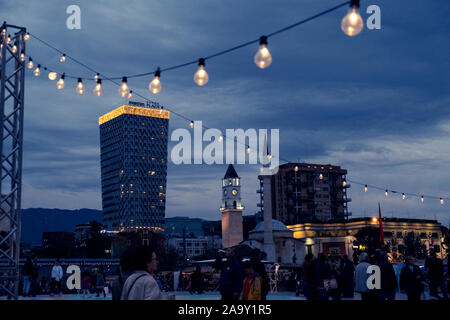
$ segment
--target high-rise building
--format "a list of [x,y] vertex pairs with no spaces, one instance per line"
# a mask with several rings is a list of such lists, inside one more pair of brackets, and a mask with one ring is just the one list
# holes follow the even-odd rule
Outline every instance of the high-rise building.
[[156,231],[164,231],[164,225],[166,194],[167,158],[169,111],[141,106],[123,105],[99,118],[100,134],[103,219],[104,224],[109,231],[129,231],[141,229],[148,229]]
[[222,247],[227,248],[235,246],[243,241],[243,222],[242,213],[244,209],[241,203],[240,183],[240,179],[232,164],[229,165],[225,175],[222,180],[222,205],[220,209],[222,216]]
[[256,191],[260,194],[260,203],[257,204],[261,209],[260,213],[263,213],[265,204],[264,197],[270,195],[270,201],[265,201],[271,204],[273,218],[282,222],[287,225],[291,225],[306,222],[323,222],[333,220],[345,220],[352,214],[348,212],[347,203],[351,201],[347,196],[347,190],[350,186],[346,181],[347,170],[343,169],[338,166],[315,164],[301,163],[288,163],[279,166],[276,174],[270,176],[270,192],[264,190],[264,176],[259,176],[260,184],[260,189]]

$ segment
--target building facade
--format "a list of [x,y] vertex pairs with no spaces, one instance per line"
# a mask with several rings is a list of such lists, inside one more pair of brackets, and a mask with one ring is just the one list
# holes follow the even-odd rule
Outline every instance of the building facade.
[[164,230],[165,206],[166,200],[167,156],[169,111],[141,106],[123,105],[99,118],[100,135],[103,219],[105,227],[108,231],[130,231],[144,229],[148,229],[159,232]]
[[270,193],[272,214],[273,219],[279,220],[287,225],[291,225],[308,222],[320,222],[345,220],[352,214],[348,212],[347,204],[352,200],[347,197],[347,190],[350,186],[346,181],[347,170],[343,169],[338,166],[315,164],[299,163],[288,163],[279,166],[277,173],[271,176],[269,185],[270,191],[265,190],[264,181],[264,176],[259,176],[260,184],[260,189],[256,191],[260,194],[260,203],[257,204],[261,209],[260,213],[264,213],[264,196]]
[[222,180],[222,206],[219,208],[222,215],[222,247],[227,248],[235,246],[243,241],[243,220],[242,215],[244,208],[241,203],[240,184],[240,179],[232,164],[229,165],[225,175]]

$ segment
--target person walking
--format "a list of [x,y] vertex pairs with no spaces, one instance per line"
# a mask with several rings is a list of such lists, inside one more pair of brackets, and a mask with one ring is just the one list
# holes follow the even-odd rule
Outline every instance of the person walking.
[[134,271],[134,253],[132,249],[127,249],[122,255],[120,262],[119,270],[119,274],[117,278],[113,281],[112,286],[112,300],[120,300],[122,293],[122,289],[126,280]]
[[330,265],[327,261],[325,254],[319,253],[317,258],[317,262],[315,266],[316,283],[318,296],[319,300],[329,300],[329,289],[327,284],[332,278]]
[[[243,277],[240,262],[236,259],[234,251],[232,248],[228,248],[225,252],[221,251],[213,266],[217,270],[221,270],[219,282],[219,290],[221,294],[221,300],[231,302],[239,300],[240,295],[242,290],[243,281]],[[224,256],[226,259],[225,263],[223,260]]]
[[[163,297],[156,281],[152,274],[156,272],[158,268],[159,262],[156,252],[152,247],[147,246],[137,248],[134,257],[134,273],[129,276],[125,282],[122,291],[121,300],[162,300]],[[175,300],[175,295],[169,295],[168,300]]]
[[254,300],[261,300],[262,286],[262,279],[259,274],[255,272],[252,262],[246,262],[243,267],[245,271],[245,277],[243,281],[242,298],[243,301]]
[[91,278],[88,272],[84,272],[82,276],[81,283],[81,292],[82,298],[86,298],[90,293],[91,283]]
[[341,263],[342,284],[343,286],[343,297],[348,298],[353,298],[354,296],[354,278],[355,268],[353,263],[348,257],[348,255],[344,254]]
[[384,252],[380,253],[380,258],[378,264],[381,274],[381,288],[379,296],[379,300],[395,300],[395,297],[397,289],[397,279],[395,271],[392,265],[389,261],[387,254]]
[[39,282],[39,268],[36,255],[33,255],[31,260],[32,262],[32,266],[31,264],[32,270],[32,275],[31,280],[30,291],[31,297],[36,297],[37,293],[40,291],[39,288],[40,287]]
[[51,283],[50,296],[52,296],[56,293],[57,294],[62,295],[61,286],[61,281],[63,277],[63,270],[60,264],[60,263],[59,259],[56,259],[51,271]]
[[370,265],[369,261],[369,257],[367,253],[364,252],[360,254],[359,260],[359,264],[355,267],[355,291],[360,293],[362,301],[366,301],[375,300],[373,296],[373,292],[367,287],[367,280],[369,276],[367,273],[367,269],[368,269]]
[[439,299],[438,289],[440,289],[442,294],[445,299],[449,298],[448,297],[446,286],[444,272],[444,265],[441,259],[438,258],[434,249],[430,249],[430,256],[426,258],[425,263],[425,267],[428,274],[430,290],[430,296],[434,299]]
[[197,294],[202,294],[203,292],[203,280],[200,264],[199,266],[197,263],[196,268],[191,277],[191,286],[189,290],[190,294],[192,294],[195,292],[199,293]]
[[102,294],[103,292],[103,296],[106,297],[106,293],[105,290],[106,284],[105,277],[103,271],[103,270],[100,266],[99,270],[97,270],[95,271],[96,275],[96,280],[95,284],[96,292],[96,297],[99,297],[101,292]]
[[261,291],[261,300],[266,300],[270,285],[269,286],[270,281],[264,264],[262,262],[263,257],[265,253],[260,250],[256,248],[252,251],[251,261],[254,271],[260,276],[262,280]]
[[24,297],[29,295],[30,293],[30,289],[32,280],[33,272],[32,260],[31,257],[27,257],[24,266],[22,270],[23,280],[23,285],[22,294]]
[[315,300],[316,296],[316,284],[315,265],[314,258],[313,254],[309,253],[305,256],[303,263],[301,267],[301,281],[303,284],[303,290],[305,297],[309,300]]
[[415,301],[419,301],[424,288],[422,283],[423,277],[422,273],[419,267],[414,264],[414,257],[407,257],[405,260],[405,266],[402,268],[400,276],[400,286],[401,290],[407,294],[408,300]]

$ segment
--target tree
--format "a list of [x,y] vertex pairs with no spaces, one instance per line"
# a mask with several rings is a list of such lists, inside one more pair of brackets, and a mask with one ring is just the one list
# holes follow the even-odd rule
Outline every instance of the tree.
[[87,253],[89,258],[103,258],[105,254],[105,245],[104,240],[101,233],[102,227],[102,226],[99,222],[95,221],[91,221],[90,224],[90,233],[89,238],[87,242]]
[[420,259],[426,258],[427,252],[425,244],[420,241],[420,237],[416,236],[417,235],[413,232],[409,232],[404,236],[403,241],[404,245],[401,248],[402,254],[406,255],[410,255]]
[[366,252],[370,255],[374,254],[376,249],[381,249],[380,239],[379,228],[365,227],[358,231],[355,236],[356,240],[353,244],[357,245],[360,250]]

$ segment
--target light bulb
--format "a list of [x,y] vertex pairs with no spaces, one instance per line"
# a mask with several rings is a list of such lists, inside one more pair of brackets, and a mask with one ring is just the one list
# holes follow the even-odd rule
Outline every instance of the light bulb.
[[64,84],[65,74],[62,74],[59,80],[57,81],[56,86],[58,90],[60,90],[64,88],[65,82]]
[[387,188],[385,191],[385,196],[387,197],[389,194]]
[[299,169],[298,166],[295,166],[294,170],[296,171],[294,172],[298,172]]
[[28,41],[30,38],[30,34],[28,33],[27,32],[24,36],[24,41]]
[[364,192],[367,192],[368,191],[368,187],[366,184],[364,187]]
[[421,202],[424,203],[424,198],[425,197],[421,196]]
[[60,62],[62,63],[66,61],[66,54],[63,54],[60,58]]
[[246,151],[249,155],[251,150],[250,147],[250,146],[247,146],[247,147]]
[[84,93],[84,86],[82,82],[82,79],[80,78],[78,78],[78,84],[77,82],[76,92],[81,95],[82,94]]
[[191,129],[194,128],[194,121],[191,121],[189,125],[189,126]]
[[364,27],[364,23],[359,13],[359,0],[352,0],[350,6],[350,8],[347,14],[342,20],[341,24],[341,28],[344,33],[349,36],[354,36],[360,33]]
[[12,53],[16,53],[17,51],[17,46],[18,45],[14,44],[11,49]]
[[32,69],[34,65],[32,58],[30,56],[29,61],[27,65],[28,69]]
[[443,205],[444,203],[444,199],[440,198],[440,204]]
[[40,67],[41,67],[39,63],[38,65],[34,71],[33,73],[35,77],[36,75],[36,77],[40,76]]
[[94,80],[97,81],[98,80],[100,75],[99,74],[98,72],[94,77]]
[[5,27],[4,30],[3,28],[1,34],[2,32],[2,36],[6,36],[7,31]]
[[346,181],[343,181],[342,186],[345,187],[346,187],[347,184]]
[[10,35],[8,35],[7,40],[7,44],[9,45],[10,44],[12,40]]
[[49,72],[48,77],[50,80],[55,80],[57,77],[57,73],[55,72]]
[[402,195],[402,200],[406,199],[406,196],[403,192]]
[[20,56],[20,61],[23,62],[26,60],[25,54],[22,52]]
[[257,66],[262,69],[267,68],[272,62],[272,57],[267,47],[267,38],[266,36],[262,36],[261,38],[260,36],[260,45],[258,50],[254,58],[254,61]]
[[222,142],[223,141],[223,137],[221,134],[218,139],[219,142]]
[[129,92],[129,88],[127,84],[127,77],[123,77],[122,79],[122,83],[118,90],[119,94],[121,97],[125,97],[128,96]]
[[103,91],[101,83],[102,83],[101,79],[99,79],[98,78],[97,83],[94,88],[93,93],[97,96],[101,96],[103,93]]
[[319,175],[319,179],[322,180],[323,180],[323,175],[321,172]]
[[132,90],[130,90],[130,91],[127,97],[128,97],[128,99],[132,98]]
[[208,83],[209,79],[209,77],[205,69],[205,60],[204,58],[200,58],[198,63],[199,67],[197,71],[194,76],[194,81],[198,86],[202,86]]
[[150,82],[149,86],[149,90],[154,94],[158,94],[162,89],[162,87],[160,79],[160,69],[158,68],[159,69],[155,72],[155,76],[154,79]]

